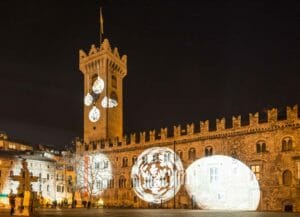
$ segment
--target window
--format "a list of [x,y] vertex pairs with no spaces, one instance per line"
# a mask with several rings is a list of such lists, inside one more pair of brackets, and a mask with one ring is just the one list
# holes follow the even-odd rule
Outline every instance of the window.
[[123,157],[122,165],[123,167],[127,167],[128,165],[128,158],[127,157]]
[[47,185],[47,191],[49,191],[49,185]]
[[13,143],[9,143],[9,144],[8,148],[11,149],[16,149],[16,145]]
[[260,142],[259,140],[256,144],[256,153],[260,153],[267,152],[266,145],[265,141],[261,140]]
[[119,183],[119,188],[125,188],[126,186],[126,178],[124,176],[120,176]]
[[289,170],[285,170],[282,175],[282,179],[283,185],[288,186],[290,186],[292,183],[292,172]]
[[14,176],[14,172],[12,171],[10,171],[10,175],[11,177]]
[[132,180],[132,187],[137,187],[138,185],[138,177],[134,177]]
[[183,159],[183,152],[181,150],[177,150],[177,155],[182,161]]
[[85,151],[88,151],[89,149],[89,145],[86,144],[85,147]]
[[[169,162],[170,160],[170,155],[171,157],[170,152],[166,152],[168,153],[164,153],[164,162]],[[157,158],[158,160],[158,156],[157,154]]]
[[261,176],[260,178],[260,174],[261,170],[260,172],[261,168],[260,170],[260,165],[251,165],[250,167],[252,172],[253,172],[256,177],[257,180],[260,180]]
[[49,178],[49,174],[47,174],[47,180],[49,180],[50,176]]
[[137,159],[136,155],[135,157],[134,155],[132,158],[132,165],[134,165],[136,163]]
[[195,148],[190,148],[188,152],[188,159],[191,160],[195,160],[196,156],[196,152]]
[[293,142],[291,137],[286,137],[282,139],[282,151],[291,151],[292,149]]
[[111,77],[112,81],[111,79],[112,85],[112,87],[117,88],[117,79],[113,74]]
[[205,146],[205,156],[209,156],[213,155],[213,148],[211,146],[207,146],[206,148]]
[[97,144],[95,143],[91,144],[93,145],[93,150],[96,150],[97,148]]
[[112,180],[109,180],[109,188],[114,188],[114,179],[110,179]]
[[218,168],[214,167],[213,167],[211,168],[210,169],[210,183],[217,182],[218,176]]

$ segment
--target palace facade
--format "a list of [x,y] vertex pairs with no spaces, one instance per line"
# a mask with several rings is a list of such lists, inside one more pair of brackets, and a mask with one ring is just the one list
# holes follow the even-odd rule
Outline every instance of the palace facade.
[[[76,142],[76,153],[85,162],[83,166],[86,176],[82,175],[82,183],[90,186],[87,166],[94,162],[87,159],[87,156],[105,155],[105,161],[101,167],[97,162],[93,170],[98,168],[107,172],[109,167],[104,163],[108,160],[111,167],[111,177],[106,180],[99,178],[96,187],[99,191],[94,193],[96,200],[108,207],[125,207],[146,208],[151,207],[174,208],[196,208],[193,199],[187,193],[183,180],[179,191],[175,193],[173,198],[159,203],[153,203],[145,200],[137,195],[134,189],[136,184],[132,177],[132,169],[140,155],[147,149],[157,147],[167,147],[175,151],[180,159],[185,170],[194,162],[199,159],[215,155],[227,155],[239,160],[248,166],[255,175],[260,187],[260,198],[257,210],[270,211],[300,211],[300,122],[297,105],[287,108],[284,117],[278,116],[278,110],[274,108],[269,110],[264,114],[249,114],[242,123],[240,114],[227,121],[225,118],[217,119],[215,123],[211,123],[207,120],[189,124],[185,126],[175,126],[171,129],[163,128],[159,131],[153,130],[146,132],[134,133],[129,136],[123,137],[123,104],[122,100],[123,80],[127,73],[127,55],[120,56],[117,48],[111,48],[109,41],[105,39],[98,48],[93,44],[88,52],[80,50],[79,55],[79,67],[84,77],[84,92],[85,98],[84,115],[84,139]],[[88,190],[80,200],[88,200]],[[101,82],[101,87],[97,88]],[[108,102],[112,102],[111,107]]]

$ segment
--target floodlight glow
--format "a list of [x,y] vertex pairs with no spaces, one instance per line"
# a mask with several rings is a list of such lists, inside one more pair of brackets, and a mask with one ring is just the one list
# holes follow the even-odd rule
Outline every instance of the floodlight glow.
[[84,103],[86,106],[90,106],[93,102],[93,98],[91,94],[90,93],[86,93],[88,94],[84,97]]
[[142,199],[148,202],[159,203],[167,201],[174,197],[179,190],[182,182],[184,172],[182,163],[179,157],[171,149],[164,147],[155,147],[146,150],[140,154],[136,162],[132,168],[131,176],[135,193]]
[[89,113],[89,120],[92,122],[97,122],[99,120],[100,116],[100,110],[95,106],[93,106]]
[[103,91],[104,87],[104,80],[99,77],[101,76],[98,76],[96,80],[95,80],[93,85],[92,88],[92,89],[95,94],[99,94]]
[[199,207],[203,209],[220,210],[256,210],[260,199],[260,191],[258,182],[254,173],[245,164],[238,160],[227,156],[217,155],[216,156],[206,157],[198,160],[191,164],[186,171],[186,190],[194,202],[196,202]]
[[101,153],[86,155],[79,158],[78,163],[76,174],[77,178],[77,186],[83,191],[88,193],[89,195],[94,196],[101,195],[106,188],[108,188],[110,180],[112,179],[112,166],[110,161],[107,156]]
[[101,102],[102,107],[105,108],[112,108],[117,106],[118,104],[118,102],[114,99],[110,98],[109,99],[106,95]]

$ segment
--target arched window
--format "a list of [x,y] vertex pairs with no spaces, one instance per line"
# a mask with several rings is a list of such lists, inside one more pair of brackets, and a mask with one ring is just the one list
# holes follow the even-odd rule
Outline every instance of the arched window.
[[289,170],[285,170],[282,175],[282,181],[283,185],[288,186],[290,186],[292,183],[292,172]]
[[132,180],[132,187],[137,187],[138,185],[138,177],[133,177]]
[[136,163],[137,159],[136,155],[135,157],[134,155],[132,158],[132,165],[134,165]]
[[128,158],[127,157],[123,157],[122,164],[123,167],[127,167],[128,165]]
[[205,148],[205,156],[209,156],[213,155],[213,147],[212,146],[208,146],[206,147]]
[[183,152],[181,150],[177,150],[177,155],[182,161],[183,159]]
[[261,140],[257,142],[256,145],[256,152],[258,153],[267,152],[266,144],[265,141]]
[[120,176],[119,181],[119,188],[126,188],[126,178],[124,176]]
[[195,148],[190,148],[188,152],[188,159],[191,160],[195,160],[196,156],[196,152]]
[[293,142],[291,137],[286,137],[282,139],[282,151],[291,151],[293,147]]
[[117,88],[117,80],[116,76],[112,75],[111,77],[111,81],[112,87]]

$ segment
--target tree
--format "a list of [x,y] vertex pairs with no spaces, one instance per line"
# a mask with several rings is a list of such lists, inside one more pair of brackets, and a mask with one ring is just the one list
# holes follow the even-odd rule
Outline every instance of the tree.
[[100,197],[103,192],[108,186],[109,182],[112,178],[112,169],[111,164],[108,158],[104,154],[100,153],[91,153],[78,157],[77,176],[77,186],[78,190],[82,193],[87,201],[91,204]]

